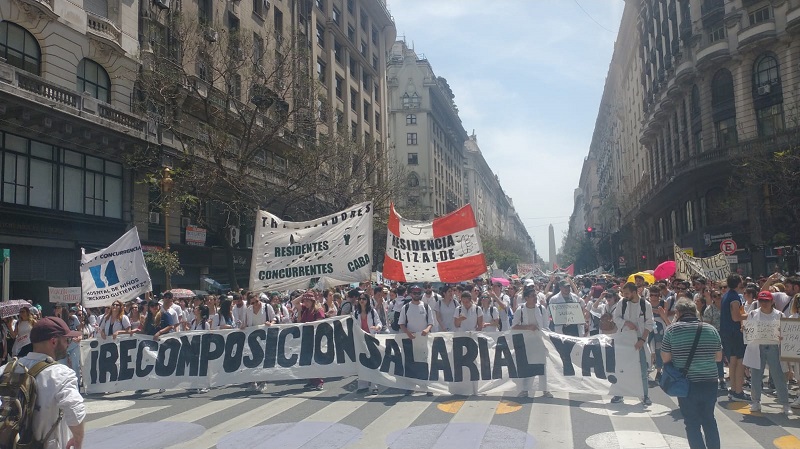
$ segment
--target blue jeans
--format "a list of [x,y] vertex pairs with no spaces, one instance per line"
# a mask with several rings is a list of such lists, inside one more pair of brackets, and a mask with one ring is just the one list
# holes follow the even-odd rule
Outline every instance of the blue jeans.
[[643,396],[646,397],[649,395],[648,372],[649,363],[648,362],[644,347],[639,350],[639,355],[640,361],[642,382],[643,388]]
[[663,335],[655,332],[650,332],[648,339],[648,343],[653,342],[654,353],[655,357],[655,367],[660,370],[663,366],[663,362],[661,358],[661,346],[663,339]]
[[678,398],[679,407],[684,419],[688,442],[691,449],[720,449],[720,436],[714,414],[717,398],[717,382],[690,382],[690,386],[688,396],[684,398]]
[[752,398],[753,402],[760,402],[763,384],[763,376],[765,366],[769,366],[770,373],[775,385],[778,400],[777,402],[784,405],[789,403],[787,384],[780,361],[780,350],[779,345],[760,345],[760,365],[761,369],[751,368]]

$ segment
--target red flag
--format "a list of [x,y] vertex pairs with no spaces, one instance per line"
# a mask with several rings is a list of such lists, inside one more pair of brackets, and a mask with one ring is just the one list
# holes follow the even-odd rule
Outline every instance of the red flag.
[[570,264],[565,270],[569,276],[574,276],[574,263],[572,264]]

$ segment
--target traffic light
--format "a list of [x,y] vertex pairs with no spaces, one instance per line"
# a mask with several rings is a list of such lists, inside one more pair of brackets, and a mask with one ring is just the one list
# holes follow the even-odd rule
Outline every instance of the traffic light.
[[594,238],[595,228],[588,226],[586,229],[586,236],[589,238]]
[[647,255],[644,253],[642,253],[641,257],[643,261],[647,259]]

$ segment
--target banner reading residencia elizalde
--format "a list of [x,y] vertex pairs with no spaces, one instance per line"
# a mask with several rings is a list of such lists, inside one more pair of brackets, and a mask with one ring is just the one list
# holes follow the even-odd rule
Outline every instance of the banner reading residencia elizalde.
[[102,307],[110,305],[115,301],[125,302],[152,290],[151,281],[142,251],[137,228],[133,227],[108,247],[96,252],[87,254],[81,249],[82,255],[80,267],[82,290],[82,303],[86,308]]
[[402,282],[447,282],[451,283],[469,280],[486,273],[486,263],[473,211],[469,204],[445,216],[426,222],[415,221],[402,218],[397,212],[392,204],[388,222],[387,240],[383,274],[384,278]]
[[372,227],[373,211],[371,202],[365,202],[328,216],[305,222],[287,222],[265,211],[259,211],[256,219],[249,287],[251,291],[286,290],[298,288],[308,288],[317,285],[323,287],[370,280],[372,269]]
[[347,316],[309,323],[254,327],[243,330],[201,331],[165,334],[156,342],[150,336],[137,335],[105,340],[85,340],[81,342],[82,374],[88,393],[163,388],[203,388],[262,381],[335,377],[352,375],[390,387],[454,394],[467,394],[518,390],[525,379],[547,372],[547,385],[539,384],[531,389],[611,395],[636,396],[641,395],[641,380],[638,354],[634,349],[637,334],[630,332],[581,338],[540,331],[437,333],[410,339],[404,334],[370,335],[354,325],[354,318]]

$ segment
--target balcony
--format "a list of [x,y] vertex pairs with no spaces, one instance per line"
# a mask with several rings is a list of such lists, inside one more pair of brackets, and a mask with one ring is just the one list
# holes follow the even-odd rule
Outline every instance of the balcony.
[[146,122],[135,115],[120,111],[110,105],[85,96],[71,89],[65,88],[35,75],[4,63],[0,63],[0,92],[5,92],[21,98],[74,116],[78,116],[95,122],[99,121],[98,117],[112,123],[112,129],[117,125],[123,128],[118,130],[124,132],[131,130],[144,134]]
[[90,37],[95,38],[99,38],[99,41],[103,43],[110,44],[114,49],[124,53],[124,51],[121,46],[121,31],[113,22],[106,18],[87,12],[87,30]]
[[694,75],[694,63],[690,60],[685,60],[677,66],[675,79],[678,84],[682,84],[690,82]]
[[706,46],[698,51],[696,55],[697,66],[705,65],[716,62],[722,59],[727,59],[730,54],[728,42],[725,38]]
[[701,6],[701,20],[704,27],[708,27],[713,24],[720,22],[724,17],[724,0],[704,0]]
[[800,31],[800,7],[796,7],[788,12],[786,18],[786,27],[787,31],[794,33]]
[[765,21],[741,30],[738,34],[738,49],[743,50],[756,45],[758,45],[776,38],[776,28],[774,20]]
[[45,15],[49,20],[54,20],[58,18],[58,14],[54,10],[54,0],[16,0],[17,4],[19,4],[21,9],[32,19],[40,15]]

